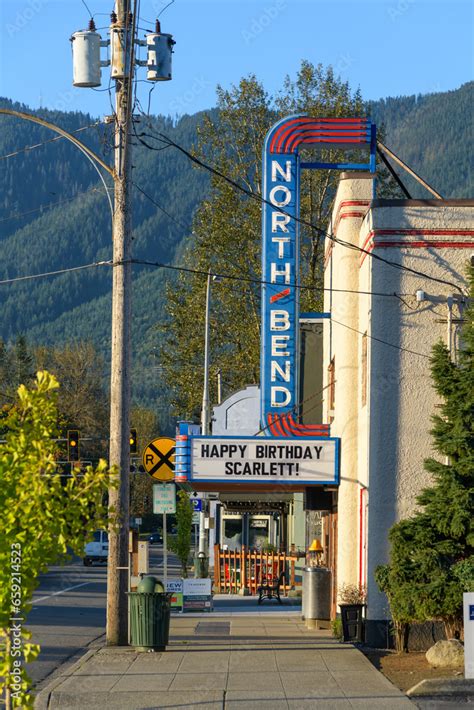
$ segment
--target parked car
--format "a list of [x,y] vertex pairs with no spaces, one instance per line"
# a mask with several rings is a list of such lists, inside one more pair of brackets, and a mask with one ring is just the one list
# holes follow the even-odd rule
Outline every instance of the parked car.
[[161,533],[153,533],[149,536],[148,540],[149,544],[155,544],[162,543],[163,541],[163,537]]
[[87,543],[85,547],[83,561],[84,566],[91,566],[95,562],[107,562],[109,544],[108,541],[108,532],[101,530],[94,532],[92,541]]

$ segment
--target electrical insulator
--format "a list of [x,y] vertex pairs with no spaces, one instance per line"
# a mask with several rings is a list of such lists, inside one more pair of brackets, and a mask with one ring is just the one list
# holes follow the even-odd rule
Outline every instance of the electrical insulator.
[[171,80],[172,76],[172,55],[175,42],[170,34],[161,33],[160,23],[157,20],[156,27],[156,33],[146,35],[147,53],[147,79],[151,81],[164,81]]
[[75,32],[71,38],[73,58],[73,85],[77,87],[82,87],[91,88],[100,86],[101,82],[101,63],[100,58],[101,36],[96,32],[93,20],[89,22],[89,29]]

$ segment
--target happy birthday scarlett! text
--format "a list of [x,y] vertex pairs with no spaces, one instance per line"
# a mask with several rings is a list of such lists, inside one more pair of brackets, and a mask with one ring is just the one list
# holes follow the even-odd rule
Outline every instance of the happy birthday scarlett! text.
[[300,461],[309,460],[320,460],[323,445],[290,445],[256,444],[251,447],[255,449],[254,458],[249,459],[249,446],[245,444],[232,444],[201,444],[200,449],[201,458],[218,459],[224,459],[224,473],[229,476],[271,476],[298,477],[300,473]]

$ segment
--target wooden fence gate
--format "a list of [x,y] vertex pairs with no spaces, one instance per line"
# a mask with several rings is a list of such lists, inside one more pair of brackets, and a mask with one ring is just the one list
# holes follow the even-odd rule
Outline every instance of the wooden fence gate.
[[284,552],[265,552],[257,550],[251,550],[244,546],[239,550],[224,550],[217,544],[214,548],[214,587],[216,593],[239,593],[241,589],[247,589],[250,594],[258,594],[257,590],[260,585],[276,582],[284,570],[286,574],[286,578],[281,588],[285,593],[299,586],[295,579],[295,564],[298,558]]

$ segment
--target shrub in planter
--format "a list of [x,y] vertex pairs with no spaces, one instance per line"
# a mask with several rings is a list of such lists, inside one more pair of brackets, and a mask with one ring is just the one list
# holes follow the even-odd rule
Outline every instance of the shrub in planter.
[[333,637],[337,638],[338,640],[342,640],[343,636],[342,626],[342,622],[340,618],[338,617],[332,620],[331,621],[331,630]]
[[363,616],[363,611],[365,607],[366,595],[365,587],[352,584],[344,584],[338,589],[339,605],[341,612],[343,639],[345,641],[361,643],[364,639]]

